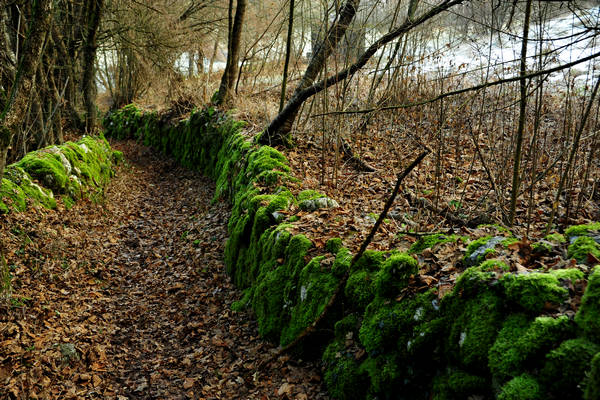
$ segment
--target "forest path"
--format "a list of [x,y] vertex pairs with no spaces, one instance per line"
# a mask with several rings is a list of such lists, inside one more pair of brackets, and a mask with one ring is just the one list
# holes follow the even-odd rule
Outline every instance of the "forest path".
[[[126,154],[129,164],[121,168],[106,192],[106,201],[102,206],[76,205],[73,210],[48,216],[38,211],[35,223],[20,215],[12,226],[29,237],[39,235],[26,244],[24,254],[9,250],[9,263],[19,264],[18,257],[36,253],[45,260],[36,277],[17,270],[22,287],[14,290],[26,299],[24,305],[10,308],[6,319],[0,313],[0,344],[10,341],[15,346],[7,353],[0,347],[0,383],[7,383],[5,395],[10,398],[212,399],[325,399],[317,368],[312,364],[283,359],[255,375],[255,365],[275,348],[258,337],[255,321],[245,312],[237,313],[230,310],[231,303],[241,297],[225,273],[223,254],[229,209],[225,203],[211,204],[214,186],[211,181],[130,142],[114,144]],[[17,234],[10,237],[13,248],[24,247]]]

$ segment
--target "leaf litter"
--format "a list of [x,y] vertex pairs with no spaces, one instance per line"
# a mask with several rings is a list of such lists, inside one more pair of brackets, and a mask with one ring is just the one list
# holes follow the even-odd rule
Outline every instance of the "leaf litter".
[[276,351],[276,347],[258,338],[256,321],[245,312],[232,312],[229,305],[241,296],[225,273],[223,255],[229,209],[224,202],[211,203],[215,185],[201,175],[178,167],[171,161],[156,155],[136,143],[114,143],[131,161],[120,169],[105,193],[103,204],[80,202],[67,212],[61,202],[55,211],[32,208],[27,213],[4,215],[0,221],[2,249],[11,273],[12,294],[0,306],[0,397],[11,399],[59,398],[64,399],[326,399],[317,364],[283,356],[260,373],[255,368],[263,358]]

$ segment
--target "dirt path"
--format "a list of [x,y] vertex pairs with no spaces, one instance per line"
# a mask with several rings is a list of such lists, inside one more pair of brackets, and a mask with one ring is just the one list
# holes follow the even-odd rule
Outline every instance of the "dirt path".
[[175,165],[129,143],[119,145],[130,160],[129,166],[122,168],[107,191],[105,205],[79,204],[69,211],[36,211],[10,216],[0,221],[2,244],[13,275],[13,295],[0,309],[0,398],[212,399],[325,399],[317,368],[312,364],[281,360],[263,373],[255,374],[254,366],[274,348],[257,337],[256,325],[249,314],[232,312],[229,305],[241,295],[233,287],[225,273],[222,257],[226,236],[227,207],[224,203],[211,204],[213,185],[209,180]]

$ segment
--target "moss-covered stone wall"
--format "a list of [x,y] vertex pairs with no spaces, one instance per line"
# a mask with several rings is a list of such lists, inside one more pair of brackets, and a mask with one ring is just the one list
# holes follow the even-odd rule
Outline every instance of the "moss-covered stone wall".
[[91,137],[87,136],[76,142],[68,142],[62,145],[48,147],[29,153],[21,160],[6,167],[0,188],[0,213],[6,213],[11,210],[18,211],[24,211],[30,203],[52,209],[56,207],[56,198],[61,197],[66,207],[71,207],[74,202],[83,198],[97,199],[102,193],[103,189],[113,174],[113,164],[118,163],[122,158],[122,154],[117,151],[113,151],[107,141],[102,137]]
[[[119,138],[135,138],[172,156],[185,166],[202,171],[217,181],[216,198],[228,198],[233,205],[225,256],[227,270],[235,283],[244,290],[244,297],[232,306],[236,311],[250,306],[257,317],[260,335],[283,346],[289,343],[321,314],[343,276],[348,273],[341,309],[333,310],[328,319],[329,328],[317,334],[298,351],[323,359],[325,381],[332,397],[338,399],[464,399],[468,398],[527,399],[598,399],[600,383],[600,269],[591,263],[600,248],[600,224],[573,227],[563,235],[551,235],[534,247],[535,251],[547,251],[554,246],[560,246],[580,264],[564,263],[563,268],[546,271],[510,271],[508,265],[495,257],[518,241],[502,228],[475,240],[454,236],[439,235],[422,238],[407,253],[368,251],[352,266],[352,255],[339,239],[331,239],[317,257],[310,256],[313,244],[306,236],[291,234],[287,209],[294,203],[307,212],[316,208],[336,206],[335,202],[314,191],[304,191],[295,198],[287,186],[294,180],[285,157],[272,147],[256,145],[241,133],[242,124],[211,108],[198,111],[176,125],[164,123],[156,113],[144,113],[134,106],[128,106],[104,119],[107,135]],[[457,240],[468,241],[462,263],[466,267],[449,293],[442,294],[435,285],[421,287],[414,284],[423,265],[418,264],[418,254],[425,249]]]

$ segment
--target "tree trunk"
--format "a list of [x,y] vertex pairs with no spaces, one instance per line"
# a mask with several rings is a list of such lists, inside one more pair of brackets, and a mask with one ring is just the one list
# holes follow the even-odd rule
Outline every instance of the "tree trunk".
[[96,97],[95,68],[95,62],[97,46],[97,33],[100,20],[100,16],[103,6],[103,0],[91,0],[88,6],[87,20],[88,22],[87,27],[86,38],[83,55],[83,72],[82,81],[84,102],[86,111],[86,132],[93,132],[95,128],[97,115],[95,101]]
[[[319,74],[323,69],[327,58],[329,57],[345,34],[357,11],[361,0],[347,0],[340,11],[338,19],[331,27],[323,39],[313,51],[313,54],[305,72],[300,82],[292,95],[292,99],[296,97],[305,89],[312,85]],[[284,118],[279,118],[288,106],[284,108],[270,125],[259,139],[259,143],[275,145],[282,144],[287,145],[291,144],[290,132],[294,121],[298,113],[299,105],[297,107],[288,110]]]
[[291,53],[292,41],[293,26],[294,8],[294,0],[290,0],[289,12],[288,27],[285,58],[282,81],[281,98],[280,96],[279,113],[282,110],[284,105],[287,82],[289,63]]
[[32,11],[29,23],[28,32],[19,59],[18,67],[15,75],[15,79],[6,102],[0,112],[0,182],[3,175],[8,149],[15,133],[20,125],[21,118],[26,108],[29,95],[34,89],[36,72],[44,42],[44,38],[47,31],[52,0],[34,0],[32,6]]
[[241,34],[243,27],[243,23],[247,0],[238,0],[234,19],[229,38],[227,61],[226,67],[222,77],[220,86],[215,103],[220,104],[225,104],[231,102],[234,80],[237,75],[241,38]]

